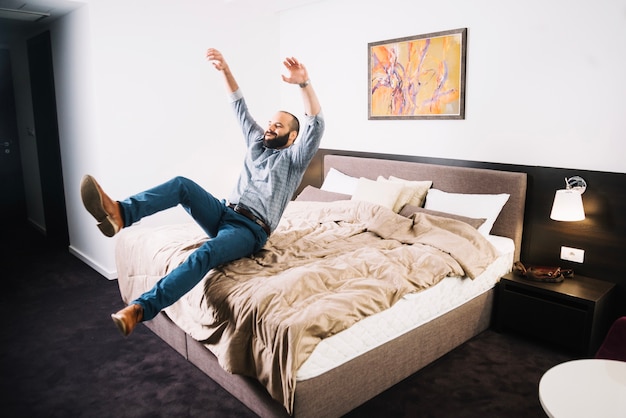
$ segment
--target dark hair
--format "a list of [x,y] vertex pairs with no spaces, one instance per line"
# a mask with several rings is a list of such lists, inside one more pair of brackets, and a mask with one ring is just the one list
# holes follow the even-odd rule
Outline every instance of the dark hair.
[[297,117],[291,113],[286,111],[281,111],[281,112],[289,115],[292,117],[292,121],[291,121],[289,126],[292,131],[297,131],[295,132],[299,133],[300,125],[299,121]]

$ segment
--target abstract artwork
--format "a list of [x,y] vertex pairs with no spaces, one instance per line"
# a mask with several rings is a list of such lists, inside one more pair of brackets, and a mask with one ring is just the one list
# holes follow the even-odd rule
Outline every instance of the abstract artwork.
[[368,45],[369,56],[368,60],[369,74],[368,119],[465,119],[465,78],[466,40],[467,28],[447,31],[370,43]]

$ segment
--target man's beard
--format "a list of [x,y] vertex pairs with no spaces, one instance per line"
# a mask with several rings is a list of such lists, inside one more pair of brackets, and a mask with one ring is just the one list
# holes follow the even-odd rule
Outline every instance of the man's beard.
[[266,148],[276,149],[280,148],[284,146],[288,143],[289,139],[289,134],[284,135],[280,136],[276,136],[272,139],[267,139],[267,136],[269,132],[266,132],[264,138],[263,143]]

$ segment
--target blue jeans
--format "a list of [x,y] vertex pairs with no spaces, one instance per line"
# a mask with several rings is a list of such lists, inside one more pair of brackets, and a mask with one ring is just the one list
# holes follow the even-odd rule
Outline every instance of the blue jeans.
[[119,202],[124,219],[124,227],[130,226],[144,217],[181,204],[207,234],[211,238],[197,249],[179,266],[158,281],[153,288],[130,303],[142,305],[144,321],[152,319],[164,308],[171,305],[192,289],[211,269],[220,265],[252,254],[260,250],[268,238],[266,232],[258,225],[244,216],[235,212],[194,182],[184,177],[177,177],[167,182]]

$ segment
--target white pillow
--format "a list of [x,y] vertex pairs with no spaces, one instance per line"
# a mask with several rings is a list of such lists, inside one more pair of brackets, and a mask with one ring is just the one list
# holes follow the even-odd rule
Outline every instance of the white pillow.
[[331,167],[327,174],[321,187],[321,190],[338,193],[352,195],[356,189],[358,178],[349,176]]
[[387,179],[379,175],[377,181],[383,181],[399,183],[403,184],[404,188],[396,203],[394,210],[397,214],[401,210],[404,205],[408,204],[414,206],[423,206],[426,195],[432,185],[432,181],[417,181],[407,180],[391,176]]
[[484,218],[487,220],[477,230],[486,237],[489,234],[501,210],[509,198],[510,194],[470,194],[450,193],[435,189],[429,189],[424,207],[425,209],[434,210],[475,218]]
[[358,180],[356,190],[352,196],[351,200],[367,201],[373,203],[386,207],[393,210],[395,203],[397,200],[404,187],[402,184],[388,182],[384,183],[361,177]]

